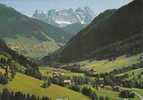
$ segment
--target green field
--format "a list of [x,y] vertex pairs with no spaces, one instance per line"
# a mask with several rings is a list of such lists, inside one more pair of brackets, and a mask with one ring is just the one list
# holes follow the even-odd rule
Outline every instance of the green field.
[[[115,69],[119,69],[130,66],[134,64],[136,64],[140,62],[140,54],[135,56],[129,57],[127,57],[123,56],[119,57],[116,59],[112,61],[106,60],[99,61],[93,60],[89,60],[73,63],[66,64],[62,66],[63,68],[63,66],[72,67],[72,65],[76,64],[80,65],[81,69],[84,70],[89,70],[94,69],[99,73],[109,72]],[[120,98],[119,96],[119,92],[111,91],[113,90],[103,89],[101,87],[97,92],[96,88],[95,90],[99,98],[101,96],[105,97],[108,96],[110,100],[126,100],[128,99]],[[132,72],[134,72],[134,75],[137,76],[143,71],[142,69],[137,69],[135,70],[134,70],[120,74],[117,75],[121,76],[119,75],[129,74],[130,78],[132,78]],[[73,73],[69,71],[65,70],[59,68],[59,69],[56,68],[58,72],[62,72],[66,73],[64,74],[68,76],[77,75],[83,75],[85,74]],[[40,67],[40,71],[43,73],[46,73],[48,71],[54,71],[55,69],[55,68],[45,67]],[[130,89],[133,90],[140,94],[143,94],[143,91],[139,89]],[[141,99],[137,96],[136,95],[134,99],[131,100],[139,100]]]
[[129,57],[123,56],[119,57],[112,61],[107,60],[109,59],[105,60],[99,60],[101,61],[95,60],[87,60],[79,62],[71,63],[63,65],[63,67],[67,66],[68,67],[73,66],[71,65],[77,64],[81,66],[81,70],[87,70],[85,71],[89,70],[94,69],[98,72],[101,73],[113,71],[115,69],[119,69],[130,66],[134,64],[136,64],[140,62],[140,54],[137,54],[139,55]]
[[45,89],[40,87],[42,84],[44,82],[31,77],[18,73],[17,72],[15,79],[11,82],[6,85],[0,85],[0,89],[2,90],[3,88],[7,88],[12,91],[20,91],[26,94],[28,93],[32,95],[33,94],[37,96],[47,96],[51,98],[53,99],[51,100],[55,100],[57,98],[64,98],[68,97],[69,99],[70,100],[90,100],[89,98],[77,92],[75,92],[66,88],[58,86],[53,84],[48,88]]
[[135,89],[131,89],[138,93],[142,96],[143,96],[143,90],[141,89],[137,89],[133,88]]
[[[4,39],[11,49],[15,50],[15,51],[19,52],[19,53],[29,57],[29,56],[33,58],[38,57],[42,57],[46,55],[48,55],[49,52],[55,51],[58,47],[57,43],[53,40],[50,38],[48,39],[47,40],[47,41],[42,42],[33,37],[28,37],[28,38],[26,37],[17,35],[15,38],[4,38]],[[48,38],[48,36],[46,37]]]
[[[119,97],[119,92],[113,91],[109,89],[102,88],[98,88],[98,90],[97,90],[94,88],[93,88],[89,85],[84,85],[80,87],[82,87],[87,86],[93,89],[94,91],[95,89],[96,94],[97,92],[98,99],[101,95],[102,96],[105,98],[106,96],[109,97],[109,100],[130,100],[128,99],[127,99]],[[140,99],[136,94],[135,98],[131,99],[132,100],[140,100]],[[141,93],[141,92],[141,90],[137,89],[136,88],[136,92],[139,91],[140,91],[140,92],[137,93]],[[126,88],[121,88],[124,89]],[[134,90],[135,92],[135,89]],[[142,92],[143,94],[143,91]]]
[[[108,96],[110,100],[126,100],[124,99],[119,97],[119,93],[117,92],[115,92],[110,90],[104,89],[99,89],[97,92],[98,97],[99,96],[103,96],[104,97]],[[134,99],[131,100],[140,100],[139,97],[136,96]]]
[[40,67],[40,72],[45,76],[47,76],[47,72],[57,72],[64,73],[64,76],[68,77],[75,76],[84,76],[84,74],[82,73],[74,73],[70,71],[58,68],[46,67],[47,66],[43,67]]
[[[45,89],[40,87],[40,84],[41,86],[43,82],[34,78],[27,76],[23,74],[17,73],[15,79],[13,81],[6,85],[0,85],[0,90],[4,89],[2,88],[7,88],[11,91],[20,91],[26,94],[28,93],[32,95],[33,94],[37,96],[47,96],[51,98],[53,99],[51,100],[55,100],[57,98],[64,98],[68,97],[69,99],[70,100],[90,100],[89,98],[77,92],[75,92],[66,88],[62,87],[61,87],[57,85],[52,84],[50,87]],[[110,100],[124,100],[123,98],[119,98],[118,96],[118,92],[116,92],[109,90],[103,89],[99,89],[98,91],[96,90],[97,95],[100,96],[104,96],[104,97],[108,96]],[[139,100],[139,98],[137,97],[134,99],[132,100]],[[135,90],[138,91],[140,90]]]
[[[143,72],[143,68],[139,68],[141,69],[137,69],[126,72],[125,73],[117,74],[117,76],[122,76],[126,74],[130,75],[128,76],[130,77],[125,79],[128,80],[130,80],[134,78],[138,79],[138,75],[139,75]],[[143,80],[143,77],[141,77],[140,80]],[[134,73],[134,74],[133,75],[133,73]]]
[[[111,91],[113,90],[104,89],[100,88],[97,90],[93,88],[96,92],[98,96],[98,97],[103,96],[104,97],[108,96],[110,100],[124,100],[124,98],[120,98],[119,96],[119,92]],[[65,76],[70,76],[68,77],[78,75],[79,77],[79,75],[83,76],[85,74],[73,73],[72,72],[65,70],[61,69],[56,69],[58,70],[61,72],[65,72]],[[44,74],[42,75],[46,75],[47,70],[48,71],[52,72],[52,71],[56,70],[55,68],[45,67],[40,67],[40,71]],[[140,100],[139,97],[136,96],[134,99],[131,100]],[[81,84],[81,87],[87,86],[89,85],[84,85],[82,86]],[[90,84],[89,87],[91,87]],[[141,93],[141,90],[140,91]]]

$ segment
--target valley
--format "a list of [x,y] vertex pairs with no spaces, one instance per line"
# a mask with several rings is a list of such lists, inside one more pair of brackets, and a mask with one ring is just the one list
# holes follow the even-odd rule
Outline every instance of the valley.
[[[60,3],[54,8],[50,6],[46,10],[41,8],[48,6],[40,6],[41,9],[37,10],[34,8],[31,16],[25,15],[24,11],[17,10],[17,7],[9,7],[8,4],[0,4],[0,76],[0,100],[143,100],[143,25],[143,2],[140,0],[134,0],[119,7],[120,8],[110,7],[113,9],[107,9],[101,12],[96,16],[93,9],[87,6],[81,6],[70,8],[65,7],[60,9],[56,8],[56,7],[60,7]],[[39,6],[42,1],[37,1]]]

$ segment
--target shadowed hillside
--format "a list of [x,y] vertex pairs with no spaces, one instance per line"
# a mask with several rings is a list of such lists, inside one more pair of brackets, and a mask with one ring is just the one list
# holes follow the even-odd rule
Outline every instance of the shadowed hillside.
[[75,23],[76,24],[72,24],[67,26],[63,28],[66,32],[72,33],[73,35],[74,36],[83,29],[87,26],[87,24]]
[[[1,4],[0,5],[0,37],[5,40],[8,45],[15,50],[16,50],[23,54],[28,55],[33,53],[33,55],[40,53],[39,55],[41,56],[42,55],[43,57],[43,53],[51,52],[55,50],[59,47],[59,43],[60,43],[64,44],[73,36],[68,33],[60,29],[43,22],[33,19],[21,14],[14,9]],[[39,47],[42,51],[34,51],[37,49],[39,49]],[[43,47],[42,43],[44,43],[46,47]],[[34,48],[34,47],[38,47],[38,48]],[[40,44],[40,48],[39,46]],[[32,49],[33,48],[35,49]],[[43,49],[45,50],[42,50]]]
[[86,29],[82,31],[69,42],[65,47],[61,54],[62,54],[61,60],[65,62],[70,61],[88,58],[95,57],[98,59],[103,59],[112,57],[116,57],[125,54],[131,54],[135,53],[142,52],[142,39],[143,19],[143,2],[140,0],[135,0],[129,4],[117,10],[115,13],[108,17],[104,20],[99,23],[100,24],[95,25],[96,21],[95,19]]

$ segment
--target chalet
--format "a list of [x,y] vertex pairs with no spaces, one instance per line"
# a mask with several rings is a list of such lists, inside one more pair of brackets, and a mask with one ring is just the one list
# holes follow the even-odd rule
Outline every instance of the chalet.
[[115,91],[120,91],[120,86],[114,86],[113,89]]
[[72,83],[71,80],[64,80],[64,84],[66,85],[70,85]]
[[111,90],[114,89],[110,86],[104,86],[105,89],[109,89]]
[[70,100],[67,98],[58,98],[55,100]]

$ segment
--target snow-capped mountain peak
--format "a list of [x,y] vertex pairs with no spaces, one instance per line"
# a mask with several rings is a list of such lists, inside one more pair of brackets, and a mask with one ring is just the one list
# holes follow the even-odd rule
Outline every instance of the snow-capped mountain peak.
[[71,8],[69,9],[65,9],[61,10],[57,9],[52,9],[48,11],[46,11],[36,10],[34,14],[33,13],[33,18],[35,18],[43,21],[48,23],[49,24],[54,25],[60,27],[64,27],[70,24],[80,23],[83,24],[88,24],[92,21],[95,16],[94,17],[94,12],[88,7],[82,7],[84,8],[79,8],[75,9],[75,10]]

